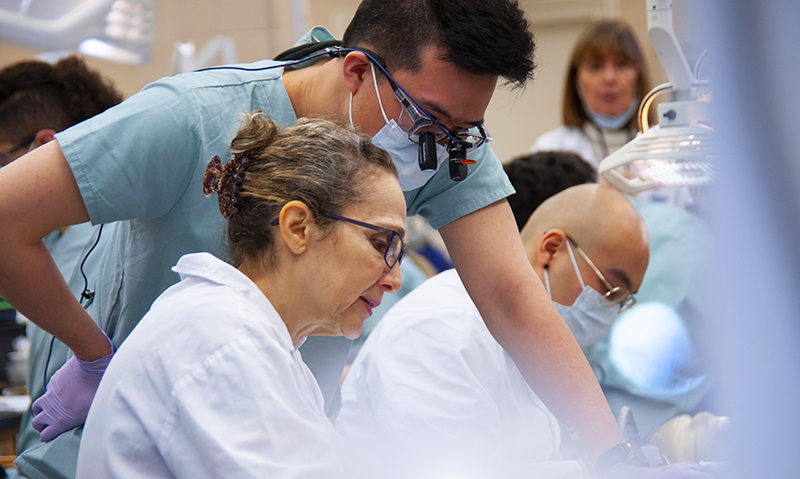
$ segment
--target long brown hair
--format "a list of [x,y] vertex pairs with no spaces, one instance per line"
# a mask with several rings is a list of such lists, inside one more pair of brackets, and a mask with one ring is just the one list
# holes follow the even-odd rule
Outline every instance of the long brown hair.
[[[578,93],[577,74],[579,65],[587,58],[595,56],[601,57],[609,53],[627,61],[634,65],[637,71],[637,88],[640,102],[651,88],[650,77],[646,61],[631,28],[626,22],[616,19],[599,20],[589,26],[582,34],[573,49],[570,59],[567,75],[563,103],[563,124],[569,126],[582,127],[589,117],[584,108]],[[637,120],[635,114],[625,127],[629,128],[636,126]]]

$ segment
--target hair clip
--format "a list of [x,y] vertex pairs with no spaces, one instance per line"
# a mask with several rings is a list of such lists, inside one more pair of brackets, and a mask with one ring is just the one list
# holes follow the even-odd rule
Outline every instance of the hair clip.
[[206,197],[210,197],[215,191],[218,195],[220,211],[225,218],[229,218],[238,211],[235,205],[236,201],[235,193],[237,185],[243,181],[240,175],[244,163],[249,159],[245,156],[238,158],[233,154],[226,164],[222,165],[219,157],[216,154],[209,162],[204,173],[203,182],[203,192]]

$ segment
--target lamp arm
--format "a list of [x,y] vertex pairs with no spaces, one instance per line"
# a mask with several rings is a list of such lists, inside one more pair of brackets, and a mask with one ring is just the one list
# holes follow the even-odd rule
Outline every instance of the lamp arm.
[[648,28],[648,35],[653,46],[673,88],[679,90],[690,89],[695,82],[695,78],[674,32],[673,27],[672,0],[645,0],[647,8]]

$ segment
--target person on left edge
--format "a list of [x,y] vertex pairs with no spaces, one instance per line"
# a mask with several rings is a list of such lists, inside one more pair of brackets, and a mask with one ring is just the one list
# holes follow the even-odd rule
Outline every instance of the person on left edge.
[[[117,327],[116,346],[143,316],[154,299],[179,278],[168,270],[184,253],[198,251],[221,253],[220,234],[224,223],[197,191],[206,163],[212,155],[224,156],[242,114],[259,108],[283,127],[302,117],[334,117],[351,123],[392,154],[398,168],[409,214],[420,214],[440,231],[454,265],[493,334],[518,365],[523,375],[557,416],[570,420],[581,434],[592,460],[624,440],[586,359],[527,261],[506,196],[513,192],[489,144],[483,118],[499,78],[521,87],[532,75],[534,42],[523,12],[516,0],[405,0],[401,1],[363,0],[344,35],[342,48],[322,52],[318,62],[266,62],[178,75],[155,82],[117,107],[58,135],[57,139],[0,171],[0,261],[0,294],[29,318],[67,344],[76,355],[50,381],[47,394],[35,402],[36,425],[48,439],[83,422],[85,404],[92,396],[63,393],[68,385],[83,384],[91,392],[99,382],[98,373],[86,363],[112,354],[107,340],[58,275],[39,239],[55,228],[68,223],[122,221],[115,231],[114,246],[105,250],[105,266],[95,302],[101,301],[100,320]],[[327,398],[333,397],[347,356],[349,342],[321,345],[308,342],[308,362]],[[324,29],[316,28],[300,43],[330,39]],[[419,169],[420,141],[425,167],[442,161],[436,172]],[[75,453],[65,451],[48,455],[58,461]]]
[[[123,99],[110,80],[88,66],[80,56],[71,55],[53,64],[35,60],[26,60],[4,67],[0,72],[0,165],[7,165],[23,155],[51,141],[57,133],[119,104]],[[85,290],[95,290],[96,271],[100,266],[99,258],[113,225],[104,225],[105,235],[101,234],[101,226],[87,222],[70,226],[62,225],[44,237],[43,241],[74,297],[79,298]],[[69,348],[32,322],[26,324],[26,334],[30,341],[30,347],[26,373],[26,384],[29,395],[34,401],[44,394],[46,382],[71,356]],[[16,454],[22,454],[41,444],[39,432],[31,424],[33,413],[30,408],[22,414]],[[17,469],[7,470],[8,477],[20,477]],[[88,307],[89,301],[80,300]],[[113,335],[113,329],[107,333]]]

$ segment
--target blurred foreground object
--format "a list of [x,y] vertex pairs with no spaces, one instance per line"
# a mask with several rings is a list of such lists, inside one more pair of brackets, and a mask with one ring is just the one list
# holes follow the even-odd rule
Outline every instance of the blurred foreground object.
[[[140,65],[149,63],[155,32],[155,15],[153,0],[90,0],[74,1],[44,0],[21,0],[16,2],[0,2],[0,39],[29,47],[48,51],[57,50],[77,50],[84,54],[120,63]],[[11,7],[13,3],[18,3],[17,8]]]
[[693,416],[684,414],[677,417],[664,424],[654,435],[650,442],[658,448],[670,462],[715,462],[726,461],[730,459],[729,446],[729,434],[731,418],[722,416],[716,416],[708,412],[701,412]]

